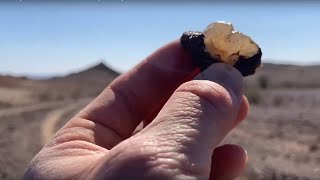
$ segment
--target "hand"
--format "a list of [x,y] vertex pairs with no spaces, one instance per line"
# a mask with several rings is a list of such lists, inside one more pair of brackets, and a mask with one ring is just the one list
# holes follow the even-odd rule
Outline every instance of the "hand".
[[[218,148],[219,144],[229,131],[246,117],[248,110],[248,103],[242,92],[242,76],[238,71],[229,65],[221,64],[215,64],[196,76],[197,71],[177,41],[165,46],[154,53],[130,71],[120,76],[105,89],[99,96],[55,134],[53,138],[32,160],[25,174],[24,179],[164,179],[234,179],[243,171],[247,158],[246,153],[241,147],[234,145],[225,145]],[[134,135],[135,128],[143,122],[144,126]]]

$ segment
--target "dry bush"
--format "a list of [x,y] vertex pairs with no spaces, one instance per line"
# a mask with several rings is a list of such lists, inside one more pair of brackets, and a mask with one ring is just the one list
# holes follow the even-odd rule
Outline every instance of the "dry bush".
[[252,168],[249,169],[245,175],[245,178],[249,180],[310,180],[310,178],[305,177],[301,177],[283,172],[277,170],[271,167],[266,167],[260,171],[258,171]]
[[12,105],[7,102],[1,102],[0,100],[0,108],[8,108],[12,106]]
[[70,95],[71,99],[76,100],[76,99],[80,99],[81,97],[81,89],[77,88],[75,88],[71,93]]
[[309,151],[311,152],[315,152],[319,150],[319,148],[317,144],[313,144],[309,146]]
[[251,87],[249,88],[245,88],[245,92],[244,93],[248,99],[248,100],[251,104],[258,105],[262,103],[262,99],[261,90],[259,88],[255,88]]
[[257,80],[258,82],[258,86],[262,89],[267,89],[268,88],[270,84],[270,80],[269,77],[268,77],[264,75],[260,76]]
[[272,100],[272,104],[277,107],[282,106],[285,102],[285,101],[284,97],[280,96],[281,95],[276,95]]
[[37,95],[36,95],[40,103],[41,102],[46,102],[51,100],[52,99],[50,94],[46,92],[42,93],[41,93]]

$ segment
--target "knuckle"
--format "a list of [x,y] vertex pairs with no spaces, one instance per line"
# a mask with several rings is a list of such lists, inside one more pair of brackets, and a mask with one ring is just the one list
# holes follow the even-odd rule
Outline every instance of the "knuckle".
[[[194,177],[209,173],[208,167],[201,163],[197,163],[193,162],[188,158],[186,154],[181,152],[174,146],[164,141],[153,139],[155,138],[146,138],[137,142],[136,142],[128,148],[126,148],[125,153],[128,154],[123,156],[128,157],[126,164],[128,163],[141,164],[138,166],[151,174],[153,174],[163,178],[160,179],[167,179],[166,175],[170,175],[172,177],[184,175],[187,177]],[[134,154],[134,156],[130,155]]]
[[190,81],[183,84],[178,88],[176,92],[183,92],[190,93],[189,97],[196,96],[192,99],[197,99],[202,106],[209,106],[210,109],[214,109],[220,111],[228,110],[233,109],[234,105],[231,95],[224,87],[214,82],[205,80],[192,80],[194,81]]

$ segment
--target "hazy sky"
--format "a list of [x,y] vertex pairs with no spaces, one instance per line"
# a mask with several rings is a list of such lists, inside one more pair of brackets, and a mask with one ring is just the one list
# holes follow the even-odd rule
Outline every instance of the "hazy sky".
[[209,23],[219,20],[229,21],[233,23],[235,28],[251,36],[262,47],[264,59],[271,59],[279,63],[292,63],[299,64],[320,63],[320,4],[310,3],[252,3],[234,4],[192,3],[183,5],[179,3],[164,3],[160,4],[132,3],[125,1],[117,3],[105,3],[97,2],[76,4],[72,3],[67,4],[41,3],[28,3],[23,1],[14,3],[0,3],[0,73],[37,74],[61,74],[84,67],[97,62],[102,58],[111,66],[121,71],[127,70],[136,64],[146,56],[162,45],[181,36],[182,32],[189,30],[203,30]]

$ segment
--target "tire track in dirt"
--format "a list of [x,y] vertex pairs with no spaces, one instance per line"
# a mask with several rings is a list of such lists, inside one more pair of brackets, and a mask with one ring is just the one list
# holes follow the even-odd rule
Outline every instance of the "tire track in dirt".
[[68,100],[64,100],[66,101],[55,101],[42,103],[26,106],[16,107],[10,108],[0,109],[0,117],[9,116],[10,116],[27,112],[35,112],[40,110],[56,108],[57,106],[61,106],[65,104],[67,104],[74,101]]
[[79,101],[63,105],[63,107],[61,107],[52,111],[49,113],[47,115],[41,126],[42,135],[41,140],[42,138],[42,143],[45,144],[48,142],[55,133],[58,127],[57,128],[57,124],[63,120],[66,120],[63,118],[67,118],[66,115],[73,112],[75,113],[78,110],[88,104],[91,99],[91,98],[80,99]]

